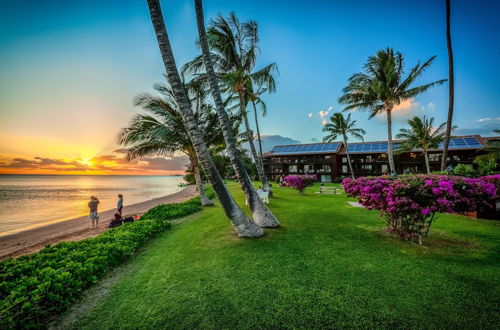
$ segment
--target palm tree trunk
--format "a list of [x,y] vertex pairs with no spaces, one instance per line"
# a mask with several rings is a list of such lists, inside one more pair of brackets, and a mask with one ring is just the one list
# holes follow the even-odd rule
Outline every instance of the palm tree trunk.
[[157,39],[160,51],[167,74],[168,81],[172,88],[176,101],[178,104],[188,134],[192,142],[199,161],[221,204],[225,213],[228,217],[237,233],[241,237],[258,237],[264,234],[264,230],[246,216],[226,188],[203,140],[203,136],[199,130],[183,85],[179,76],[164,21],[159,0],[147,0],[151,18]]
[[387,116],[388,132],[388,152],[389,164],[391,175],[395,175],[396,173],[394,161],[393,149],[392,138],[392,106],[388,106],[386,109]]
[[449,68],[449,104],[448,115],[447,120],[446,133],[444,141],[443,152],[441,164],[441,171],[444,171],[446,169],[448,153],[449,144],[451,137],[452,123],[454,107],[454,74],[453,53],[451,40],[450,21],[450,0],[446,0],[446,33],[448,54]]
[[262,163],[263,155],[262,150],[262,146],[260,132],[258,121],[257,112],[256,106],[254,101],[252,101],[253,108],[254,112],[256,128],[257,135],[258,139],[259,149],[259,153],[261,161]]
[[200,198],[200,199],[202,206],[213,206],[213,202],[209,199],[205,192],[201,178],[198,161],[195,155],[192,155],[194,156],[190,157],[191,161],[191,169],[193,173],[195,180],[196,185]]
[[223,104],[208,45],[204,23],[203,9],[201,0],[195,0],[195,6],[199,37],[200,46],[202,51],[204,63],[208,78],[217,113],[221,126],[226,145],[226,150],[247,200],[250,208],[253,214],[253,218],[256,223],[263,227],[275,227],[279,226],[279,222],[271,211],[267,208],[258,195],[247,172],[238,156],[238,151],[236,145],[236,140],[233,134],[232,129],[229,123],[229,118],[224,108]]
[[250,127],[248,118],[248,114],[246,110],[246,102],[243,94],[241,93],[239,94],[240,102],[240,112],[242,113],[244,120],[245,129],[252,156],[253,157],[259,178],[262,183],[262,189],[265,191],[269,191],[270,187],[266,177],[263,169],[263,165],[260,158],[257,153],[254,142],[254,138]]
[[426,171],[427,169],[427,174],[431,174],[430,166],[429,161],[428,154],[427,150],[423,150],[424,157],[425,161]]
[[346,147],[346,154],[348,162],[349,167],[351,174],[352,179],[355,179],[355,177],[351,161],[349,152],[348,149],[347,140],[344,136],[344,143]]

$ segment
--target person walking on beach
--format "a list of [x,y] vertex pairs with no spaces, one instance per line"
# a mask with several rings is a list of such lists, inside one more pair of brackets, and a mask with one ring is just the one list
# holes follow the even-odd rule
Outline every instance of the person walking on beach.
[[118,197],[117,210],[120,215],[121,216],[122,216],[123,204],[123,196],[122,194],[118,194]]
[[91,196],[90,202],[88,203],[89,211],[89,218],[91,219],[92,223],[92,228],[94,228],[94,225],[97,229],[99,220],[98,207],[99,201],[95,196]]

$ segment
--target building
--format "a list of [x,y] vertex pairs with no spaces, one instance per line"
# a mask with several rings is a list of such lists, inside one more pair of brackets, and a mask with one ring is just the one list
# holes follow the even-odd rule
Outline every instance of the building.
[[[346,153],[346,146],[341,141],[332,143],[323,143],[288,145],[277,146],[264,155],[264,167],[266,175],[272,180],[277,181],[279,177],[291,174],[307,174],[316,175],[318,182],[330,182],[342,177],[350,176]],[[350,155],[355,176],[381,175],[389,173],[389,168],[387,152],[388,148],[387,141],[348,143],[347,147]],[[477,135],[453,137],[450,142],[448,159],[452,165],[463,164],[474,166],[473,160],[493,138],[483,138]],[[425,173],[424,157],[421,150],[415,150],[411,152],[395,153],[395,163],[397,173]],[[431,171],[439,171],[442,157],[442,144],[438,148],[428,151]],[[394,151],[398,148],[400,141],[394,139],[393,144]]]

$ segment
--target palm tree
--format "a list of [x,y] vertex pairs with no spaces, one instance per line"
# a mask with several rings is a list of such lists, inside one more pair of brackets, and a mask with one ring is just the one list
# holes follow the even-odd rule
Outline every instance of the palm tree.
[[335,141],[338,137],[342,137],[346,150],[346,154],[351,175],[353,179],[355,178],[347,143],[348,139],[348,134],[364,142],[363,136],[367,132],[360,128],[356,128],[356,120],[351,120],[351,114],[348,114],[345,118],[342,113],[334,113],[330,118],[331,123],[327,123],[323,128],[323,132],[329,132],[329,134],[323,138],[323,142],[331,142]]
[[446,0],[446,34],[448,55],[449,73],[449,105],[447,121],[446,134],[444,141],[443,153],[441,163],[441,171],[445,170],[447,163],[447,158],[449,143],[451,138],[452,124],[453,115],[454,107],[454,74],[453,53],[451,40],[450,21],[450,0]]
[[370,56],[367,62],[364,66],[364,71],[355,74],[350,77],[347,85],[343,90],[344,95],[339,98],[339,103],[347,105],[344,110],[368,110],[370,113],[369,119],[383,113],[387,114],[388,138],[388,153],[390,170],[392,175],[396,174],[393,155],[392,132],[392,111],[394,106],[399,104],[403,101],[413,98],[429,89],[430,87],[444,83],[446,79],[436,81],[431,83],[416,87],[410,87],[414,82],[431,64],[436,56],[432,57],[423,64],[418,64],[412,68],[407,76],[403,78],[404,70],[404,62],[403,55],[398,52],[394,53],[393,49],[388,48],[385,50],[379,50],[375,56]]
[[190,103],[178,72],[163,17],[159,0],[147,0],[152,23],[155,31],[160,51],[167,74],[168,81],[171,87],[181,115],[186,126],[186,130],[205,174],[213,189],[227,216],[240,237],[258,237],[264,234],[263,229],[246,216],[227,189],[217,169],[203,140],[203,136],[199,130],[196,120],[190,106]]
[[[234,13],[230,13],[228,19],[218,16],[211,24],[207,32],[210,54],[216,74],[221,80],[224,87],[223,92],[233,93],[238,96],[238,101],[248,140],[251,153],[257,168],[258,174],[264,190],[269,191],[270,187],[264,172],[262,161],[258,156],[255,147],[253,133],[250,127],[247,111],[247,105],[257,90],[262,89],[270,93],[275,92],[275,80],[274,75],[278,72],[276,63],[269,64],[258,71],[254,71],[258,50],[258,24],[254,21],[241,23]],[[205,67],[202,54],[184,66],[182,71],[186,73],[198,73]]]
[[[142,107],[146,114],[140,114],[135,116],[128,127],[123,128],[118,135],[118,143],[127,148],[127,159],[131,160],[148,155],[157,155],[161,156],[170,155],[176,152],[181,152],[188,156],[190,162],[189,167],[194,176],[202,205],[209,206],[214,205],[206,195],[201,178],[198,160],[192,143],[186,131],[178,105],[169,86],[156,85],[155,88],[161,93],[163,97],[152,95],[147,93],[139,94],[134,101],[134,105]],[[208,146],[221,144],[221,137],[216,115],[210,111],[211,107],[203,102],[203,97],[199,95],[193,102],[197,104],[194,115],[199,127],[204,133],[203,137]]]
[[208,45],[207,37],[204,24],[204,18],[201,0],[195,0],[195,7],[199,38],[207,78],[215,105],[216,110],[222,131],[226,144],[226,148],[227,152],[246,197],[256,223],[263,227],[275,227],[279,226],[279,222],[273,214],[265,205],[260,198],[254,188],[251,180],[241,160],[238,156],[237,142],[229,124],[229,119],[224,107],[217,79]]
[[403,139],[404,141],[399,145],[398,152],[408,152],[417,149],[421,149],[423,153],[424,157],[427,174],[431,173],[428,156],[428,150],[437,148],[442,141],[446,133],[444,128],[447,123],[441,123],[438,127],[434,127],[434,117],[428,118],[425,115],[422,119],[416,116],[407,121],[411,129],[402,128],[397,136],[398,139]]

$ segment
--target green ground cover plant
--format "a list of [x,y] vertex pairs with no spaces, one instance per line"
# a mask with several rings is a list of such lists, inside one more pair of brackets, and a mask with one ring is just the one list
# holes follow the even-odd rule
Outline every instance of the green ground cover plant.
[[[355,200],[342,195],[314,194],[320,187],[316,184],[301,195],[291,188],[273,187],[275,194],[269,206],[278,217],[283,227],[277,229],[266,229],[266,236],[256,239],[239,239],[225,219],[219,204],[192,215],[162,234],[126,264],[127,276],[120,277],[91,308],[78,316],[72,327],[81,329],[169,328],[182,329],[203,328],[212,329],[325,328],[432,328],[486,329],[498,327],[500,294],[500,222],[475,219],[453,214],[442,214],[427,237],[426,248],[405,242],[385,232],[385,221],[377,212],[351,206],[346,202]],[[244,205],[244,197],[236,183],[228,183],[230,190],[240,205]]]
[[125,224],[117,228],[107,231],[96,237],[74,242],[65,242],[46,247],[39,252],[13,259],[8,259],[0,263],[0,328],[4,329],[17,328],[43,328],[57,314],[67,309],[84,290],[96,282],[105,274],[136,253],[138,249],[158,234],[171,228],[170,220],[191,214],[201,209],[200,199],[197,197],[182,203],[161,205],[150,210],[138,221]]

